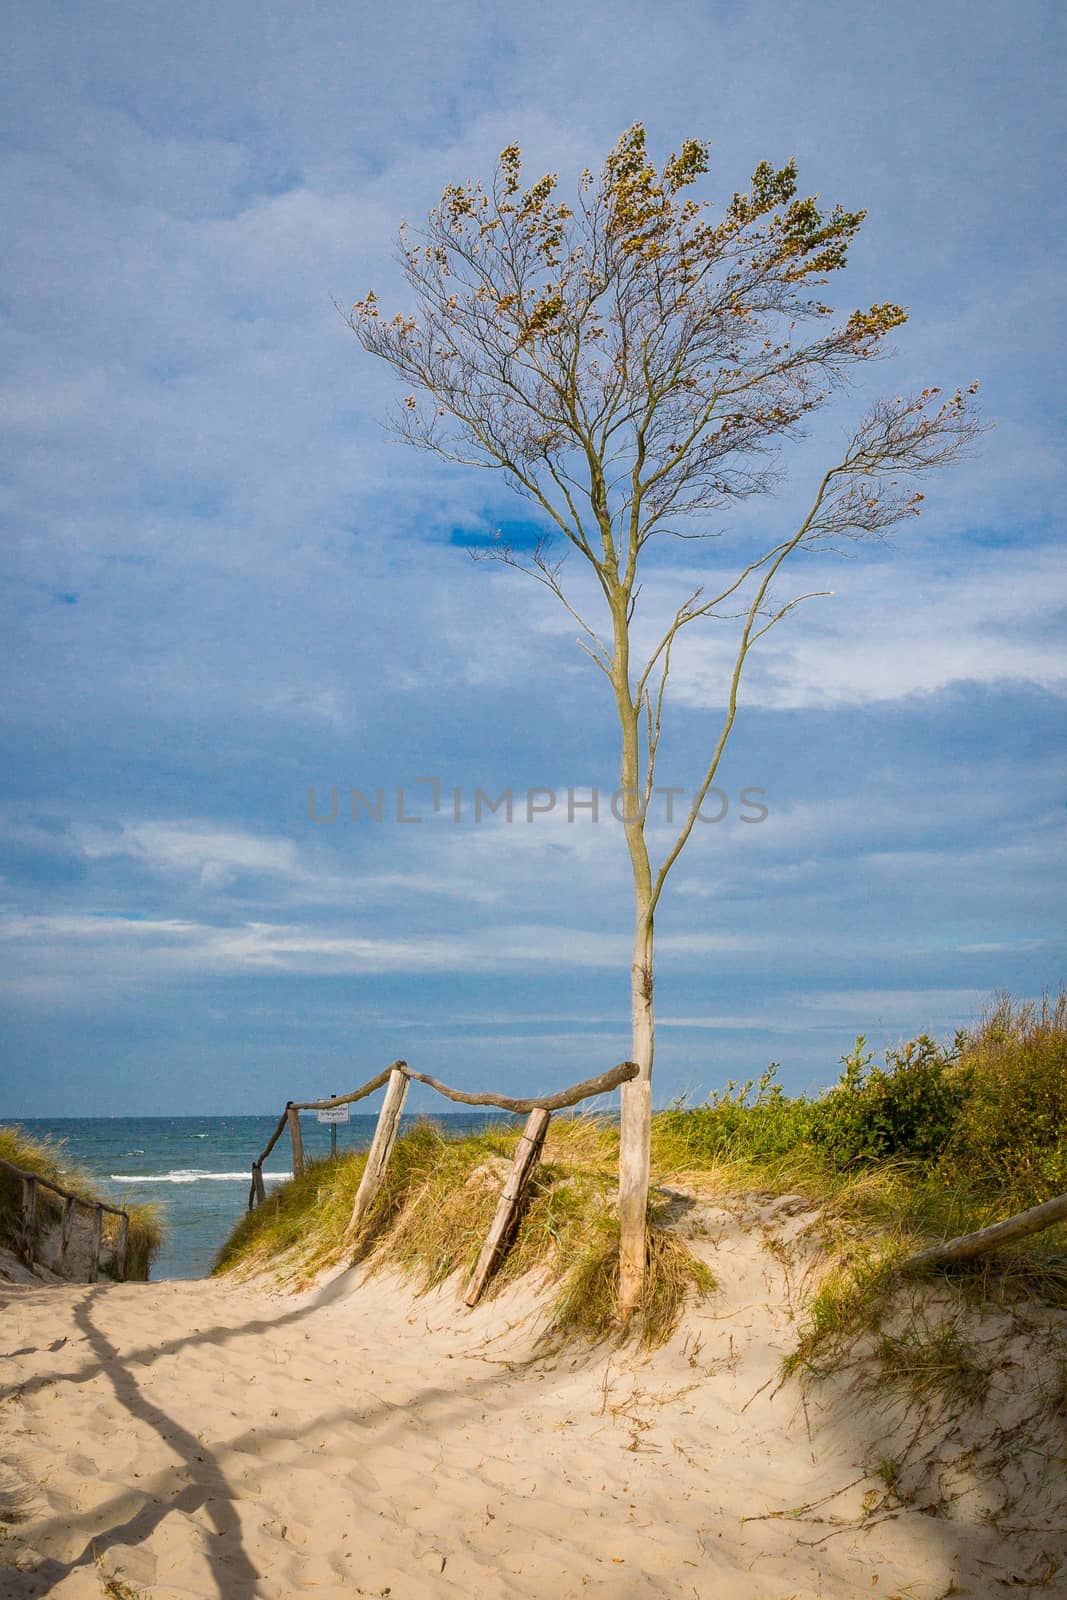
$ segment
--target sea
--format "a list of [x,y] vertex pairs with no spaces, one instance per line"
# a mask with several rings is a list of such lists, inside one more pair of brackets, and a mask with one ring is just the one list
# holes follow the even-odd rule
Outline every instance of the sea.
[[[190,1279],[209,1275],[217,1252],[248,1205],[252,1161],[259,1156],[277,1125],[277,1116],[202,1116],[194,1117],[126,1117],[62,1119],[19,1119],[14,1123],[35,1138],[45,1137],[61,1146],[63,1157],[92,1176],[101,1195],[118,1206],[149,1201],[159,1208],[165,1230],[164,1243],[151,1268],[152,1279]],[[432,1119],[447,1135],[459,1136],[487,1125],[515,1121],[501,1112],[439,1114]],[[338,1152],[367,1150],[373,1136],[377,1115],[352,1115],[349,1122],[336,1127]],[[331,1149],[330,1128],[319,1124],[312,1113],[300,1117],[306,1161],[328,1158]],[[291,1146],[284,1134],[263,1166],[266,1191],[291,1175]],[[400,1128],[422,1119],[416,1116],[405,1116]]]

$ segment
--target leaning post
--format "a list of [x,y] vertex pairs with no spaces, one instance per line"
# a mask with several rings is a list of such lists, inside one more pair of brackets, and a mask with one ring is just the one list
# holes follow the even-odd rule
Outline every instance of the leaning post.
[[509,1177],[501,1194],[496,1211],[464,1298],[467,1306],[472,1307],[477,1303],[517,1217],[522,1199],[541,1154],[551,1115],[548,1110],[537,1108],[530,1113],[518,1143]]

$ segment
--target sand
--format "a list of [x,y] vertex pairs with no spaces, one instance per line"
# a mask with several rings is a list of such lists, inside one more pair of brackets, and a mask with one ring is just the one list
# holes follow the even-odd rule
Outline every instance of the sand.
[[531,1360],[540,1300],[528,1284],[468,1313],[452,1287],[418,1298],[404,1282],[346,1272],[297,1297],[221,1280],[151,1284],[0,1285],[0,1341],[6,1397],[0,1407],[1,1596],[84,1600],[140,1594],[158,1600],[264,1597],[563,1597],[794,1600],[835,1597],[1024,1594],[1067,1550],[1053,1528],[1008,1537],[989,1524],[988,1484],[965,1484],[947,1515],[895,1501],[873,1469],[882,1440],[900,1434],[905,1414],[884,1414],[839,1381],[807,1392],[779,1381],[779,1359],[793,1345],[807,1214],[789,1200],[728,1210],[710,1204],[699,1213],[699,1248],[721,1280],[718,1294],[690,1312],[669,1345],[652,1354],[604,1349]]

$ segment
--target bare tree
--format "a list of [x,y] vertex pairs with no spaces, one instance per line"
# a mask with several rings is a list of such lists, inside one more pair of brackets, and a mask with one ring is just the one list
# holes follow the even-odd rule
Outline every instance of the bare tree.
[[[937,389],[878,403],[860,423],[839,460],[824,471],[800,525],[783,533],[773,515],[766,549],[713,594],[699,586],[679,604],[646,659],[631,649],[640,582],[654,538],[707,538],[707,517],[774,488],[779,450],[842,385],[852,368],[879,355],[884,335],[907,319],[903,308],[886,302],[839,320],[813,292],[841,267],[865,215],[798,197],[795,165],[758,164],[748,193],[737,193],[718,215],[686,192],[708,168],[708,145],[688,139],[658,172],[646,153],[644,127],[636,123],[618,140],[598,178],[583,172],[574,208],[558,200],[554,173],[523,189],[519,147],[504,149],[491,182],[449,185],[423,228],[399,231],[400,260],[415,298],[415,310],[385,319],[372,290],[346,317],[365,348],[394,367],[410,390],[400,405],[398,428],[404,440],[454,462],[492,468],[542,512],[550,532],[531,554],[500,544],[486,552],[544,584],[578,623],[579,642],[608,681],[618,720],[626,838],[633,875],[635,920],[631,976],[633,1054],[641,1075],[623,1088],[620,1166],[620,1311],[627,1318],[640,1299],[645,1269],[654,1041],[653,970],[655,912],[668,876],[687,843],[733,727],[744,666],[753,647],[809,596],[776,597],[772,586],[791,556],[879,536],[920,509],[915,477],[954,460],[978,429],[966,391],[940,401]],[[709,744],[688,813],[661,862],[650,860],[645,828],[676,640],[691,625],[729,618],[735,631],[722,726]],[[595,575],[598,616],[583,616],[566,586],[560,551],[575,552]]]

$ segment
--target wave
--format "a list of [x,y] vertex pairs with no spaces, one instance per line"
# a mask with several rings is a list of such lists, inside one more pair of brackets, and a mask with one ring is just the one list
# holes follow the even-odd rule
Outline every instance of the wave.
[[[189,1169],[177,1169],[163,1174],[110,1174],[110,1180],[117,1183],[145,1184],[158,1183],[188,1184],[202,1181],[223,1182],[250,1182],[250,1171],[211,1172]],[[289,1173],[263,1173],[264,1182],[284,1182],[289,1177]]]

